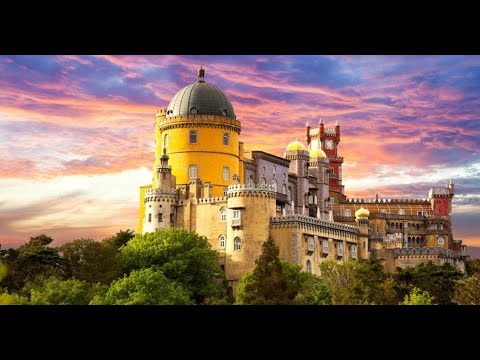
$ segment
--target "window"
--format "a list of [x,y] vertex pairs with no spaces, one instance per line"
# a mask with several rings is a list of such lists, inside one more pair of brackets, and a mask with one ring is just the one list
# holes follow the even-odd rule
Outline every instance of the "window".
[[309,252],[313,252],[314,250],[314,238],[313,236],[309,236],[308,238],[307,236],[307,249]]
[[222,172],[223,180],[224,180],[228,181],[229,179],[229,167],[224,166]]
[[229,187],[224,187],[223,196],[227,196],[228,188]]
[[163,221],[163,214],[162,213],[158,213],[158,221],[159,223]]
[[274,178],[276,174],[276,167],[277,166],[273,165],[273,170],[272,168],[273,172],[272,170],[273,173]]
[[235,237],[234,240],[234,251],[239,252],[237,251],[241,251],[241,247],[242,243],[241,239],[239,237]]
[[148,214],[148,222],[151,222],[151,214]]
[[330,253],[329,252],[329,244],[328,240],[324,239],[325,240],[322,240],[323,253],[326,254]]
[[226,208],[221,208],[220,211],[220,221],[222,222],[226,222],[227,220],[227,212]]
[[338,250],[337,252],[338,256],[342,256],[344,255],[343,250],[344,250],[343,246],[343,242],[338,242],[337,250]]
[[329,200],[330,204],[334,204],[334,198],[333,197],[329,197]]
[[283,184],[282,187],[282,194],[285,194],[286,196],[287,192],[287,188],[285,184]]
[[196,179],[198,176],[197,165],[189,165],[189,179]]
[[420,210],[422,211],[418,211],[417,214],[418,215],[423,216],[427,216],[428,212],[427,214],[427,211],[426,211]]
[[383,209],[382,208],[381,213],[386,214],[387,214],[387,210],[385,209]]
[[277,190],[277,182],[274,178],[272,181],[272,186],[274,191],[276,192]]
[[221,249],[225,249],[226,245],[226,239],[225,234],[224,236],[223,234],[219,236],[219,248]]
[[192,114],[196,115],[198,111],[199,110],[195,107],[192,107],[190,110]]
[[290,200],[292,197],[292,188],[290,187],[288,187],[288,199]]
[[170,221],[172,225],[174,221],[174,215],[172,212],[170,215]]
[[346,209],[345,212],[345,217],[350,217],[351,215],[351,210],[350,209]]
[[248,181],[248,185],[249,187],[253,187],[254,186],[253,175],[250,175],[250,177]]
[[263,177],[261,181],[261,185],[264,186],[266,185],[266,179]]
[[163,148],[167,149],[168,147],[168,142],[169,138],[167,133],[166,135],[165,133],[163,143]]
[[233,219],[240,219],[240,210],[233,210]]
[[444,243],[444,238],[441,236],[440,235],[437,239],[437,241],[439,245],[443,245]]
[[286,177],[287,177],[286,173],[283,173],[283,177],[284,183],[286,181]]
[[352,258],[357,258],[357,245],[352,245],[351,252]]
[[306,269],[307,273],[311,273],[312,271],[311,261],[309,260],[307,260],[306,263]]
[[405,215],[405,211],[402,209],[401,208],[398,212],[399,215]]
[[228,133],[224,133],[223,136],[223,145],[228,146],[229,144],[229,135]]
[[198,140],[198,134],[197,130],[190,130],[189,135],[189,143],[192,144],[197,144]]
[[262,176],[266,175],[265,174],[265,170],[266,170],[265,166],[263,166],[262,171]]

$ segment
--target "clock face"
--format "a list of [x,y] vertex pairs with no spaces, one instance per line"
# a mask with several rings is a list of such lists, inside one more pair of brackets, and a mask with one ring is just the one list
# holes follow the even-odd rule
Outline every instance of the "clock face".
[[328,149],[332,149],[334,148],[334,144],[332,140],[328,139],[329,140],[325,140],[325,148]]

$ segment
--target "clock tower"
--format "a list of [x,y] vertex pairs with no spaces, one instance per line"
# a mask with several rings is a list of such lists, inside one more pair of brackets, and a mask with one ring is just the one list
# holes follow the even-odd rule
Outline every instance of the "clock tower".
[[342,184],[342,169],[343,157],[338,156],[337,150],[340,139],[340,127],[337,122],[333,128],[325,127],[325,126],[321,118],[317,129],[312,129],[307,123],[306,132],[306,141],[310,150],[317,149],[323,150],[328,157],[330,166],[329,187],[330,204],[337,204],[346,199],[344,192],[344,187]]

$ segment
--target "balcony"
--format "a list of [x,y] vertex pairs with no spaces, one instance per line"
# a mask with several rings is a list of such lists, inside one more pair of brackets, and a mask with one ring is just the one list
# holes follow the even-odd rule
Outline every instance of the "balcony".
[[232,219],[231,224],[231,226],[241,226],[241,219],[239,218],[237,219]]
[[282,194],[284,193],[277,192],[276,195],[276,200],[281,203],[287,203],[288,199],[288,198],[287,194]]

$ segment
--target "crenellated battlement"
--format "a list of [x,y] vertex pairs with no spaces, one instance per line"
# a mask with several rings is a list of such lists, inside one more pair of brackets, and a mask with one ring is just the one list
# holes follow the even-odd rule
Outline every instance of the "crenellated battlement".
[[183,115],[177,116],[167,117],[162,113],[157,113],[156,119],[157,117],[159,120],[159,130],[163,131],[175,128],[189,127],[193,126],[200,127],[204,126],[207,127],[219,127],[223,128],[240,133],[241,129],[241,125],[240,121],[225,116],[211,115]]
[[226,203],[228,199],[225,195],[224,197],[219,197],[201,198],[197,199],[197,204],[201,205],[202,204],[211,204],[222,203]]
[[408,248],[394,249],[394,256],[397,257],[407,258],[408,257],[419,257],[424,256],[433,257],[454,258],[460,256],[453,251],[453,250],[441,248],[425,247],[420,248]]
[[334,136],[336,135],[336,131],[335,128],[324,128],[324,131],[325,135],[329,135]]
[[346,231],[351,233],[358,234],[358,229],[356,226],[323,220],[307,216],[301,215],[285,215],[287,216],[275,217],[271,217],[271,224],[294,223],[301,223],[309,225],[319,226],[342,231]]
[[411,204],[426,205],[430,205],[430,201],[427,199],[411,199],[393,198],[387,199],[369,198],[365,199],[351,198],[347,198],[344,203],[350,204],[354,204],[352,203],[359,204]]
[[255,185],[251,186],[243,184],[232,185],[228,186],[227,193],[227,198],[236,197],[257,197],[276,198],[276,192],[273,186],[268,184],[264,185]]

